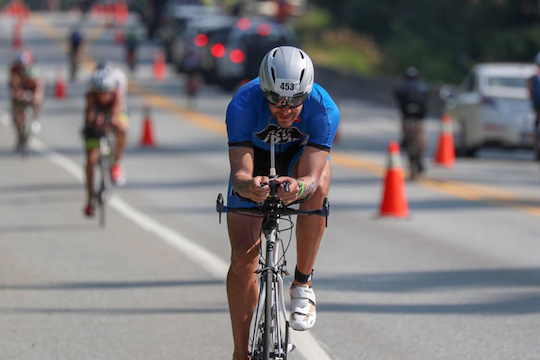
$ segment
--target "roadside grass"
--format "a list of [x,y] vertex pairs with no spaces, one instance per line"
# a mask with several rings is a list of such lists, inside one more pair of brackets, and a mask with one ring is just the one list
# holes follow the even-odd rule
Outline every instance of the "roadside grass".
[[376,44],[371,38],[363,34],[359,34],[348,28],[332,28],[330,15],[320,9],[314,8],[296,21],[294,25],[294,29],[298,36],[302,47],[309,55],[315,64],[354,74],[366,76],[373,76],[377,75],[381,60],[381,53]]

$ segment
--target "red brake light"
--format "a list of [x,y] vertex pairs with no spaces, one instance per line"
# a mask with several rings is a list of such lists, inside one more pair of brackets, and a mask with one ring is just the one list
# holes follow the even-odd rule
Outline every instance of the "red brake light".
[[219,43],[217,43],[213,45],[211,49],[211,52],[214,57],[219,58],[223,57],[225,54],[226,50],[224,45]]
[[194,41],[195,45],[199,47],[203,47],[208,44],[208,39],[207,35],[203,34],[199,34],[195,37]]
[[237,27],[241,30],[245,31],[249,29],[251,26],[251,21],[247,18],[242,18],[237,21]]
[[240,50],[238,49],[232,50],[229,56],[231,61],[234,63],[238,64],[244,61],[245,57],[244,53]]
[[257,31],[260,36],[268,36],[271,32],[271,27],[269,24],[263,23],[264,24],[260,24],[257,28]]

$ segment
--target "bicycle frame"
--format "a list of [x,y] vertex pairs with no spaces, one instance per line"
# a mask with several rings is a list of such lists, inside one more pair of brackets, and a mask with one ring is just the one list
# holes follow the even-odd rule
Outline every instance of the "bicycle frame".
[[27,145],[30,137],[32,133],[32,120],[34,112],[34,106],[32,100],[33,95],[31,91],[26,91],[25,96],[23,114],[22,124],[19,130],[19,138],[18,149],[23,157],[28,156],[28,150]]
[[[112,154],[111,141],[109,138],[110,134],[106,134],[99,138],[99,154],[96,169],[99,174],[99,180],[94,183],[94,197],[96,198],[97,204],[100,210],[100,226],[105,227],[105,205],[109,195],[109,190],[111,187],[111,181],[110,172],[112,160]],[[97,179],[97,174],[95,173],[93,178]]]

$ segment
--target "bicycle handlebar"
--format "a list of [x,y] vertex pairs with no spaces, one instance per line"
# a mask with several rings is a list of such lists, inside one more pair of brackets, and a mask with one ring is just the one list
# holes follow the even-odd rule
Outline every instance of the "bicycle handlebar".
[[265,202],[254,207],[245,208],[224,206],[223,194],[219,193],[216,204],[216,210],[219,214],[219,223],[221,223],[221,214],[231,212],[245,212],[257,215],[267,216],[270,215],[284,216],[291,215],[317,215],[326,218],[326,225],[327,227],[329,212],[329,202],[327,198],[324,199],[322,209],[314,210],[304,210],[292,208],[288,206],[295,204],[285,205],[278,197],[273,197],[266,200]]

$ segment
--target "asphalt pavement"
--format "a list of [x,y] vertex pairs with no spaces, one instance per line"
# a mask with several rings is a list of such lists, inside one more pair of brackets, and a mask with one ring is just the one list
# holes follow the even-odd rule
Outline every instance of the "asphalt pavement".
[[[42,130],[31,143],[31,153],[26,159],[14,153],[14,136],[10,121],[7,86],[0,87],[0,335],[0,360],[61,359],[231,359],[232,341],[224,281],[230,253],[225,223],[219,224],[214,204],[218,193],[226,193],[229,173],[224,117],[231,94],[209,86],[202,87],[194,109],[187,106],[183,76],[175,74],[170,67],[166,81],[157,84],[152,78],[152,60],[159,43],[146,41],[141,49],[140,69],[130,82],[130,136],[124,160],[128,184],[114,190],[107,217],[107,227],[101,230],[96,219],[84,219],[83,151],[80,133],[85,89],[95,61],[111,60],[124,68],[122,47],[114,43],[114,29],[104,28],[102,19],[89,19],[82,24],[77,14],[34,14],[23,30],[23,42],[34,51],[48,84],[41,118]],[[335,98],[341,110],[340,138],[332,150],[331,216],[317,260],[313,285],[317,295],[317,325],[307,333],[293,335],[298,346],[290,360],[337,360],[540,359],[538,332],[540,321],[540,166],[532,161],[531,151],[482,150],[477,159],[458,159],[453,169],[440,168],[429,159],[426,178],[417,183],[405,183],[410,214],[407,219],[382,218],[378,216],[389,141],[399,138],[398,113],[393,108],[368,101]],[[67,85],[68,98],[54,99],[54,83],[58,74],[68,75],[64,42],[72,25],[80,22],[89,39],[79,79]],[[14,55],[11,45],[13,22],[3,18],[0,25],[0,82],[7,84],[8,66]],[[147,149],[140,146],[145,106],[150,106],[156,145]],[[436,118],[426,122],[430,159],[441,129]],[[290,271],[294,265],[294,244],[288,254]]]

